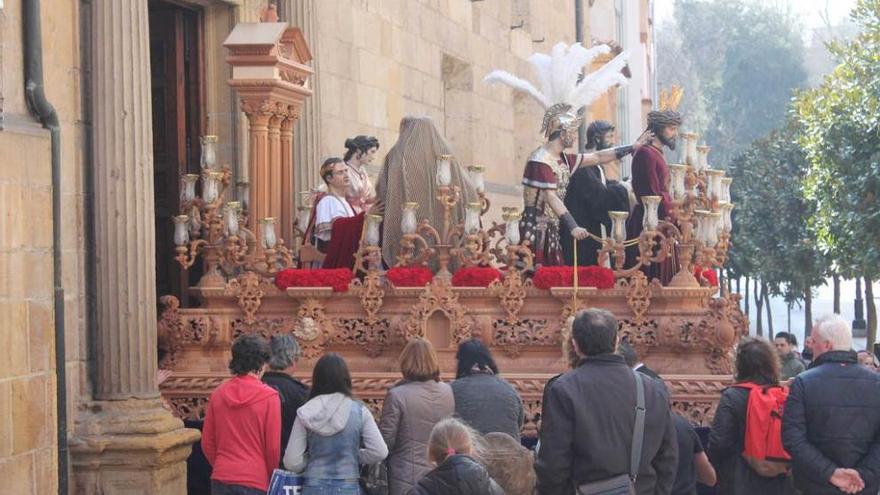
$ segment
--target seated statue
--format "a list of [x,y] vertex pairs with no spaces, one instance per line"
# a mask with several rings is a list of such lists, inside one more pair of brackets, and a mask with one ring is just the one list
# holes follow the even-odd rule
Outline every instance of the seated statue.
[[[418,203],[417,220],[427,219],[439,231],[443,221],[443,209],[437,199],[437,158],[444,154],[453,154],[449,145],[429,117],[407,117],[402,118],[398,140],[388,152],[376,184],[376,204],[371,213],[384,215],[382,227],[382,255],[386,266],[394,266],[397,262],[402,237],[401,220],[404,204],[410,202]],[[453,155],[451,166],[452,176],[452,185],[461,188],[461,198],[453,210],[451,221],[453,225],[463,220],[465,204],[478,201],[478,195]]]
[[364,213],[357,213],[346,197],[350,182],[347,167],[341,158],[334,157],[325,160],[320,169],[321,177],[327,187],[327,192],[316,197],[317,202],[313,210],[312,219],[306,232],[306,240],[324,254],[322,268],[353,268],[354,256],[357,251],[363,226]]

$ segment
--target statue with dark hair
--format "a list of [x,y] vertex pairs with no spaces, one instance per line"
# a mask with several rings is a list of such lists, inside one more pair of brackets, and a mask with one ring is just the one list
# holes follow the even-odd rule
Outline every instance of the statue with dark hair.
[[[661,96],[660,110],[651,111],[648,115],[647,127],[653,134],[653,138],[643,147],[634,154],[632,161],[632,186],[637,202],[627,222],[627,238],[638,238],[642,234],[645,210],[642,201],[644,196],[659,196],[661,199],[658,211],[658,218],[672,220],[672,200],[669,190],[669,170],[662,150],[663,146],[674,149],[677,135],[683,119],[680,113],[675,110],[681,97],[681,91],[673,87],[671,98],[667,99],[665,91]],[[667,285],[674,275],[676,268],[672,255],[663,262],[652,264],[642,268],[649,280],[658,279],[663,285]],[[634,265],[639,255],[638,246],[632,246],[627,249],[627,266]]]
[[[613,161],[593,167],[581,167],[572,174],[564,198],[564,204],[577,223],[594,235],[603,237],[611,232],[611,222],[608,211],[629,211],[629,191],[619,180],[619,164],[617,160]],[[591,123],[587,130],[587,152],[595,152],[605,150],[613,146],[615,139],[615,126],[607,121],[599,120]],[[598,260],[598,251],[601,247],[601,243],[592,237],[577,241],[577,265],[582,266],[596,265]],[[574,240],[570,232],[560,226],[560,239],[565,265],[574,265]]]
[[365,167],[374,161],[379,147],[379,140],[373,136],[358,135],[345,141],[346,152],[343,159],[348,169],[350,181],[346,196],[356,212],[367,211],[375,201],[375,191]]

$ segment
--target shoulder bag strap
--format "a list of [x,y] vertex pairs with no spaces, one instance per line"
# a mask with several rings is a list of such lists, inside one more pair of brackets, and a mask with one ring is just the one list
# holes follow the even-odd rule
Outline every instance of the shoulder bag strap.
[[636,397],[635,422],[631,449],[630,478],[635,483],[640,465],[644,437],[645,417],[646,408],[645,407],[645,387],[643,379],[640,372],[634,371],[636,385]]

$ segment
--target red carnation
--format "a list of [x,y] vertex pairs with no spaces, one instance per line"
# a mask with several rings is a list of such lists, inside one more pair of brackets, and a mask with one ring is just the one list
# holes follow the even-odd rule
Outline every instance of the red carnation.
[[709,286],[716,287],[718,286],[718,279],[717,274],[714,270],[710,268],[704,270],[700,265],[695,265],[694,270],[694,276],[703,286],[705,281]]
[[458,287],[487,287],[496,280],[500,280],[502,276],[501,272],[495,268],[491,267],[485,267],[473,266],[459,269],[454,273],[452,280],[452,285]]
[[[553,287],[573,287],[574,283],[574,272],[573,267],[563,266],[540,267],[535,273],[533,280],[534,285],[539,288],[546,289]],[[594,287],[600,289],[609,289],[614,287],[615,279],[613,271],[609,268],[598,266],[578,267],[578,283],[579,287]]]
[[334,292],[344,292],[348,290],[349,283],[353,277],[352,270],[345,268],[338,268],[336,269],[286,269],[276,274],[275,283],[278,288],[283,291],[290,287],[332,287]]
[[433,278],[433,272],[427,267],[417,266],[419,267],[394,267],[389,269],[385,274],[388,281],[395,287],[423,287],[429,283]]

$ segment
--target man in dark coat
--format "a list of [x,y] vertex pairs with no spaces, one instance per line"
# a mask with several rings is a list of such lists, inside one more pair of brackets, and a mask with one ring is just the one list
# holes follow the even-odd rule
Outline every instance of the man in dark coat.
[[[578,224],[594,235],[599,236],[604,232],[607,236],[611,236],[611,222],[608,211],[629,211],[629,192],[619,180],[619,160],[593,167],[580,167],[572,173],[564,198],[564,204]],[[608,149],[614,145],[615,128],[610,122],[599,120],[590,124],[587,130],[587,153]],[[577,265],[582,266],[597,265],[601,243],[589,237],[577,242]],[[560,239],[565,265],[574,266],[574,240],[568,229],[560,228]]]
[[876,495],[880,489],[880,376],[858,364],[856,353],[851,350],[851,330],[847,321],[836,314],[819,320],[813,330],[812,338],[813,361],[807,370],[794,379],[784,411],[783,422],[783,444],[791,455],[795,486],[806,495],[817,495],[851,493]]
[[[537,492],[543,495],[571,495],[579,485],[629,473],[636,401],[636,375],[616,352],[618,324],[612,314],[604,310],[590,309],[580,312],[573,322],[572,343],[581,360],[577,368],[564,374],[548,390],[542,412],[541,447],[536,458]],[[645,376],[645,419],[644,440],[636,484],[637,494],[670,494],[677,468],[677,442],[666,389],[660,382]]]
[[288,334],[284,335],[280,334],[272,337],[270,341],[271,355],[268,365],[268,370],[262,375],[262,381],[267,385],[278,391],[281,402],[281,452],[285,452],[297,411],[308,399],[309,389],[306,385],[291,376],[292,369],[300,354],[300,349],[293,336]]

